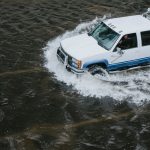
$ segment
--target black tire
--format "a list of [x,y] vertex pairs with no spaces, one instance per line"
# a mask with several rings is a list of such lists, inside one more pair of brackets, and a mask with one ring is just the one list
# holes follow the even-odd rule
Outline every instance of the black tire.
[[90,74],[94,76],[105,77],[107,78],[109,75],[106,69],[102,67],[97,65],[94,65],[90,67],[89,70]]

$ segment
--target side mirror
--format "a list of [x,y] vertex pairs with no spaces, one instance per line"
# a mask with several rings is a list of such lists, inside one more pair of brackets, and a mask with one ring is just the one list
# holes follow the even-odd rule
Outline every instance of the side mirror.
[[125,53],[120,49],[122,48],[117,47],[116,50],[117,48],[117,52],[119,55],[123,55]]

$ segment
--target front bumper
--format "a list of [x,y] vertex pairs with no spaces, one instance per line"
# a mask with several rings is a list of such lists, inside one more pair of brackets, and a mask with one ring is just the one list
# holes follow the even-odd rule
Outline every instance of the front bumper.
[[57,57],[59,61],[65,65],[67,71],[77,74],[83,74],[85,71],[82,69],[78,69],[68,64],[68,57],[69,57],[65,52],[60,49],[62,48],[58,48],[57,53]]
[[69,65],[66,66],[67,71],[77,74],[82,74],[86,71],[83,70],[80,70],[72,67]]

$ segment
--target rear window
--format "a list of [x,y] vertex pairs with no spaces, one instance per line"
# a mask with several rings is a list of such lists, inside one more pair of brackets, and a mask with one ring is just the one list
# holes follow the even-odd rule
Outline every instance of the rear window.
[[143,31],[145,32],[141,32],[142,44],[142,46],[145,46],[150,45],[150,31]]

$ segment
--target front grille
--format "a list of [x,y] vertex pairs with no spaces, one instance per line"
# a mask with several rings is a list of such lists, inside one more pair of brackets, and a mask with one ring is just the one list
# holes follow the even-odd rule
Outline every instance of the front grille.
[[68,56],[68,63],[71,67],[72,65],[72,57]]
[[61,46],[60,49],[65,55],[68,55]]
[[65,55],[58,49],[57,52],[57,54],[62,60],[64,64],[65,59]]
[[72,66],[73,61],[72,63],[72,57],[67,54],[63,49],[64,48],[60,47],[57,52],[57,54],[61,59],[64,64],[66,58],[67,56],[67,61],[68,65]]

